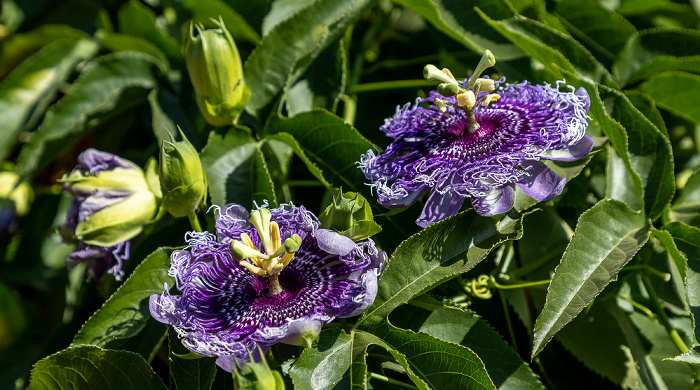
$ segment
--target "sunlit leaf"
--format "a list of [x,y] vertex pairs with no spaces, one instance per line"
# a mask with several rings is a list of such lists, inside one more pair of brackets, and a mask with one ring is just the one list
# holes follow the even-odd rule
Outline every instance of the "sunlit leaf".
[[650,96],[653,96],[658,107],[665,109],[681,117],[692,121],[696,123],[700,123],[700,107],[693,103],[700,99],[700,75],[678,72],[665,72],[657,75],[649,79],[639,86],[639,90]]

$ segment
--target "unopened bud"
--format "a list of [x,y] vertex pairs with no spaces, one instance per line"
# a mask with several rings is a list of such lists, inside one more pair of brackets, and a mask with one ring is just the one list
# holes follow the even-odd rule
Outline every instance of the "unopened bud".
[[356,241],[362,240],[381,231],[381,227],[375,223],[369,203],[359,194],[351,192],[340,194],[339,190],[339,194],[335,196],[333,202],[319,217],[322,227],[334,230]]
[[180,132],[182,141],[175,142],[171,135],[171,141],[163,141],[161,145],[160,162],[160,179],[163,196],[163,204],[166,210],[175,217],[182,217],[194,214],[206,201],[207,187],[206,176],[196,149],[191,145],[182,132]]

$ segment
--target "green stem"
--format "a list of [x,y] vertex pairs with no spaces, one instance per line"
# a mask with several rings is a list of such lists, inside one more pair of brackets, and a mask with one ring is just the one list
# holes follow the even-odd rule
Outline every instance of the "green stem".
[[356,99],[352,97],[347,95],[343,95],[343,119],[349,124],[354,126],[356,115],[356,110],[357,104]]
[[640,271],[639,273],[646,289],[650,297],[652,304],[659,319],[662,324],[666,329],[671,339],[681,353],[686,353],[689,349],[684,342],[676,330],[671,326],[670,321],[664,309],[661,305],[660,301],[648,277],[644,272]]
[[670,274],[661,271],[647,264],[642,264],[640,265],[633,265],[624,267],[622,271],[637,270],[642,270],[647,271],[665,281],[669,281],[671,276]]
[[549,284],[552,281],[548,279],[545,280],[529,282],[516,284],[511,284],[503,285],[496,282],[493,276],[491,281],[494,287],[504,290],[511,289],[525,288],[529,287],[545,285]]
[[369,373],[371,378],[376,379],[392,384],[409,389],[417,389],[417,387],[392,379],[382,375],[375,373],[371,372]]
[[633,307],[642,312],[650,318],[655,319],[659,318],[654,314],[654,313],[645,306],[627,297],[623,296],[620,297],[631,304],[632,304]]
[[499,292],[500,297],[509,333],[509,336],[511,340],[511,345],[514,351],[519,355],[518,347],[517,346],[516,339],[507,304],[505,295]]
[[200,224],[198,219],[195,213],[192,213],[188,215],[188,217],[189,221],[192,228],[197,232],[201,232],[203,231]]
[[348,87],[347,92],[349,94],[354,94],[379,91],[409,88],[435,87],[436,82],[422,79],[415,79],[413,80],[397,80],[368,83],[352,85]]

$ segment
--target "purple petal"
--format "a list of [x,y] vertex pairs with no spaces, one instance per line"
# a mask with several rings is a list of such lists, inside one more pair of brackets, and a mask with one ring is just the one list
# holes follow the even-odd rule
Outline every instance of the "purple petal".
[[433,191],[427,199],[421,214],[416,221],[418,225],[424,228],[436,222],[456,214],[460,209],[465,199],[465,198],[451,191],[441,194],[437,191]]
[[344,256],[351,252],[356,246],[355,242],[351,239],[336,232],[328,229],[318,229],[314,234],[320,249],[330,254],[334,254]]
[[487,191],[485,195],[480,197],[476,196],[472,198],[472,203],[475,210],[479,215],[488,216],[497,215],[505,212],[511,209],[514,204],[515,186],[509,183],[501,187],[493,188]]
[[577,143],[567,148],[556,150],[547,150],[542,158],[547,160],[564,161],[574,161],[579,159],[588,154],[592,150],[594,142],[593,138],[586,133],[583,138]]
[[78,164],[76,168],[93,174],[97,174],[104,170],[110,170],[118,167],[125,168],[134,168],[131,164],[125,160],[113,154],[97,150],[93,148],[89,148],[81,153],[77,158]]
[[377,285],[378,276],[372,269],[364,274],[362,282],[365,292],[363,296],[361,296],[361,302],[359,306],[351,312],[347,314],[337,316],[342,318],[345,317],[352,317],[360,315],[363,312],[372,304],[376,296],[378,289],[378,283]]
[[303,318],[292,321],[288,326],[286,335],[279,341],[286,344],[302,346],[308,348],[311,344],[318,336],[321,330],[323,323],[322,321],[314,319],[308,319]]
[[523,177],[517,184],[526,194],[539,201],[544,201],[552,199],[560,195],[565,185],[566,179],[559,176],[543,163],[538,161],[526,161],[521,166],[527,170],[529,175]]
[[[387,191],[381,191],[378,187],[378,202],[382,205],[388,208],[400,208],[408,206],[414,203],[417,199],[428,191],[429,187],[425,185],[421,185],[414,189],[407,189],[408,193],[404,196],[398,198],[394,193],[393,196],[388,196],[385,192]],[[405,187],[411,187],[406,185]]]

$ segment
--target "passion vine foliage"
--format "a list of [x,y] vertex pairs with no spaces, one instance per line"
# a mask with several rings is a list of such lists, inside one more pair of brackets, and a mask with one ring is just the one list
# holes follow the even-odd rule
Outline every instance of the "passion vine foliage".
[[530,389],[554,388],[696,389],[700,384],[700,111],[700,8],[695,0],[504,0],[475,1],[401,0],[84,0],[48,1],[4,0],[0,10],[0,252],[0,389]]

